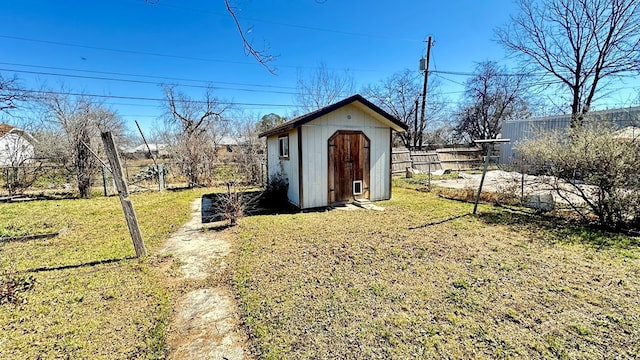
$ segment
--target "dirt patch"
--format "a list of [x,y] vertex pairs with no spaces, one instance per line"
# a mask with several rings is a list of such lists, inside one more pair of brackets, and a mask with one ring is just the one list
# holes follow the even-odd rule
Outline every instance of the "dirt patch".
[[[212,288],[210,282],[207,286],[190,290],[180,297],[174,305],[174,314],[170,327],[168,342],[170,350],[169,359],[251,359],[247,349],[247,337],[241,328],[235,300],[230,290],[223,284]],[[224,259],[230,250],[230,244],[214,231],[203,231],[201,219],[201,202],[199,198],[191,206],[192,218],[168,239],[162,251],[163,254],[173,254],[180,271],[180,281],[187,283],[200,280],[205,280],[211,275],[222,270],[226,266]]]
[[[581,205],[585,202],[579,195],[580,191],[588,193],[593,191],[595,187],[588,185],[578,185],[578,188],[548,176],[536,176],[523,174],[516,172],[508,172],[499,170],[487,171],[483,187],[483,192],[497,192],[508,193],[518,196],[552,194],[555,202],[565,204],[570,203]],[[431,184],[443,187],[458,189],[472,189],[476,191],[480,183],[482,175],[476,174],[460,173],[460,178],[456,179],[433,180]],[[552,185],[560,181],[561,197],[557,192]]]

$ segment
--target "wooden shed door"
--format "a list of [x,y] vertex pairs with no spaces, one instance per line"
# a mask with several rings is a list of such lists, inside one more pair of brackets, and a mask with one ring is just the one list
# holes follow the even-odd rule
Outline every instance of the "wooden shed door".
[[346,202],[351,202],[355,199],[369,199],[370,149],[370,141],[361,131],[337,131],[329,140],[328,146],[329,174],[329,203]]

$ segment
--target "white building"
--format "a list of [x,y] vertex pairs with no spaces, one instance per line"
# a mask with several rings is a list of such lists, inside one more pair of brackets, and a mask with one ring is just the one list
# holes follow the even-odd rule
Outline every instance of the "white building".
[[33,159],[34,157],[34,145],[37,141],[29,134],[23,130],[6,124],[0,124],[0,166],[19,166]]

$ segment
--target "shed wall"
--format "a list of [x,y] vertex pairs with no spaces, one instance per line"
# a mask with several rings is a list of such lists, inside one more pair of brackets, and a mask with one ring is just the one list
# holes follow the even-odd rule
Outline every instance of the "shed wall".
[[269,178],[274,175],[280,172],[287,178],[289,183],[288,192],[288,198],[291,203],[301,208],[299,193],[299,185],[298,150],[298,130],[295,129],[288,132],[289,140],[289,159],[280,159],[279,154],[279,149],[278,138],[284,134],[268,136],[267,141],[267,165]]

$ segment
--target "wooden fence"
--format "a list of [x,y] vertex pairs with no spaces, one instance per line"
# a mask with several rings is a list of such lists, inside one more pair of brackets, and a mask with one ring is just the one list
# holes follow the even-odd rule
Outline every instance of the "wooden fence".
[[434,151],[411,151],[405,148],[394,148],[392,152],[392,174],[401,174],[405,172],[407,167],[411,167],[425,173],[441,170],[451,170],[456,171],[473,169],[481,167],[482,161],[482,149],[474,147],[463,147],[459,148],[441,148]]
[[403,174],[407,167],[413,167],[410,151],[408,149],[400,148],[393,148],[392,155],[392,174]]
[[456,171],[480,168],[482,164],[482,149],[478,147],[464,147],[462,148],[445,148],[437,149],[436,151],[442,167],[442,169]]

